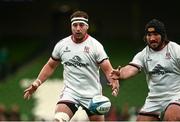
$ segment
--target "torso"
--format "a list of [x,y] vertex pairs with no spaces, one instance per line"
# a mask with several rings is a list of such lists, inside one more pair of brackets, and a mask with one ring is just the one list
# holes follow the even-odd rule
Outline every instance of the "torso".
[[171,42],[169,44],[165,46],[162,50],[158,51],[154,51],[148,47],[147,47],[142,51],[140,55],[141,58],[134,60],[140,60],[142,66],[145,72],[149,90],[148,98],[154,100],[162,100],[171,99],[171,97],[177,94],[180,94],[180,62],[179,57],[175,57],[179,54],[177,54],[178,50],[180,50],[180,46],[177,45]]
[[[91,97],[98,94],[101,94],[102,90],[99,77],[99,67],[98,62],[99,62],[105,58],[107,58],[107,56],[100,43],[96,40],[90,36],[84,41],[82,43],[78,43],[78,44],[73,42],[71,37],[69,36],[61,41],[56,45],[58,45],[52,55],[53,55],[61,59],[62,63],[64,67],[64,73],[65,91],[69,92],[78,96],[85,97]],[[100,50],[101,54],[99,56],[99,52]],[[59,53],[54,53],[57,51]]]

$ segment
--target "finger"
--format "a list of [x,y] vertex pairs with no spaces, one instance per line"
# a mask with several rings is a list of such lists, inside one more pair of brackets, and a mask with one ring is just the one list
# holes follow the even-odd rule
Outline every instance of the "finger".
[[118,91],[119,90],[115,85],[112,89],[112,91]]
[[24,93],[31,90],[32,88],[32,86],[30,86],[24,90]]
[[119,70],[113,70],[111,74],[112,75],[114,75],[119,76],[120,74],[119,75]]
[[112,91],[119,92],[119,86],[114,86],[116,87],[112,88]]
[[118,80],[114,80],[113,84],[112,85],[112,90],[119,88],[119,81]]
[[30,93],[27,99],[29,100],[31,96]]
[[29,91],[25,93],[24,98],[25,99],[29,100],[31,96],[30,92]]
[[118,66],[117,70],[119,71],[121,68],[121,66]]
[[24,93],[28,92],[30,89],[28,88],[24,90]]
[[110,86],[111,86],[112,83],[108,82],[107,85]]
[[115,69],[114,69],[110,72],[110,74],[114,74],[119,71]]
[[27,99],[28,97],[29,92],[28,91],[24,93],[24,99]]
[[112,77],[113,80],[119,80],[119,77]]
[[118,94],[118,92],[116,88],[115,90],[113,90],[112,94],[113,96],[117,96]]

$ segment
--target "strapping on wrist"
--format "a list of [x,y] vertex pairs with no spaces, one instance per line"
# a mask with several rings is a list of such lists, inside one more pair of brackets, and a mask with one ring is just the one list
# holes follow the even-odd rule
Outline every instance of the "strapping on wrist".
[[38,87],[42,84],[42,81],[40,79],[36,79],[32,84],[33,86]]

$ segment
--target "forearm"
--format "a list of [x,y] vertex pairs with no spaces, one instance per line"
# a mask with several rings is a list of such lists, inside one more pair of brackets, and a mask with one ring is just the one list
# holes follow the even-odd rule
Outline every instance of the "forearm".
[[41,83],[41,84],[45,81],[52,75],[59,63],[55,61],[54,61],[50,58],[49,60],[44,66],[41,70],[40,73],[39,73],[36,81],[42,82]]
[[54,60],[50,58],[48,61],[41,70],[36,80],[26,89],[25,88],[24,95],[24,99],[29,99],[31,96],[42,83],[50,77],[56,68],[58,66],[59,62]]
[[101,68],[106,77],[106,78],[110,83],[112,80],[109,75],[113,69],[112,65],[110,64],[109,60],[105,60],[101,65]]
[[128,65],[124,67],[119,70],[120,74],[120,79],[124,80],[132,77],[136,75],[139,71],[137,68],[129,65]]
[[39,74],[37,78],[38,79],[39,79],[43,82],[46,80],[53,74],[54,71],[55,70],[46,64],[42,69]]

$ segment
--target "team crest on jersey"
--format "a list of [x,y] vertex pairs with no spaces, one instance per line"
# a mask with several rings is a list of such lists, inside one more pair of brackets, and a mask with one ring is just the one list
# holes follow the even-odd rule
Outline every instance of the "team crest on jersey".
[[180,103],[180,99],[176,99],[178,100],[175,100],[175,102]]
[[90,47],[86,46],[84,48],[84,52],[89,53],[89,51]]
[[169,52],[167,52],[166,55],[165,59],[166,58],[167,59],[171,59],[171,56]]

